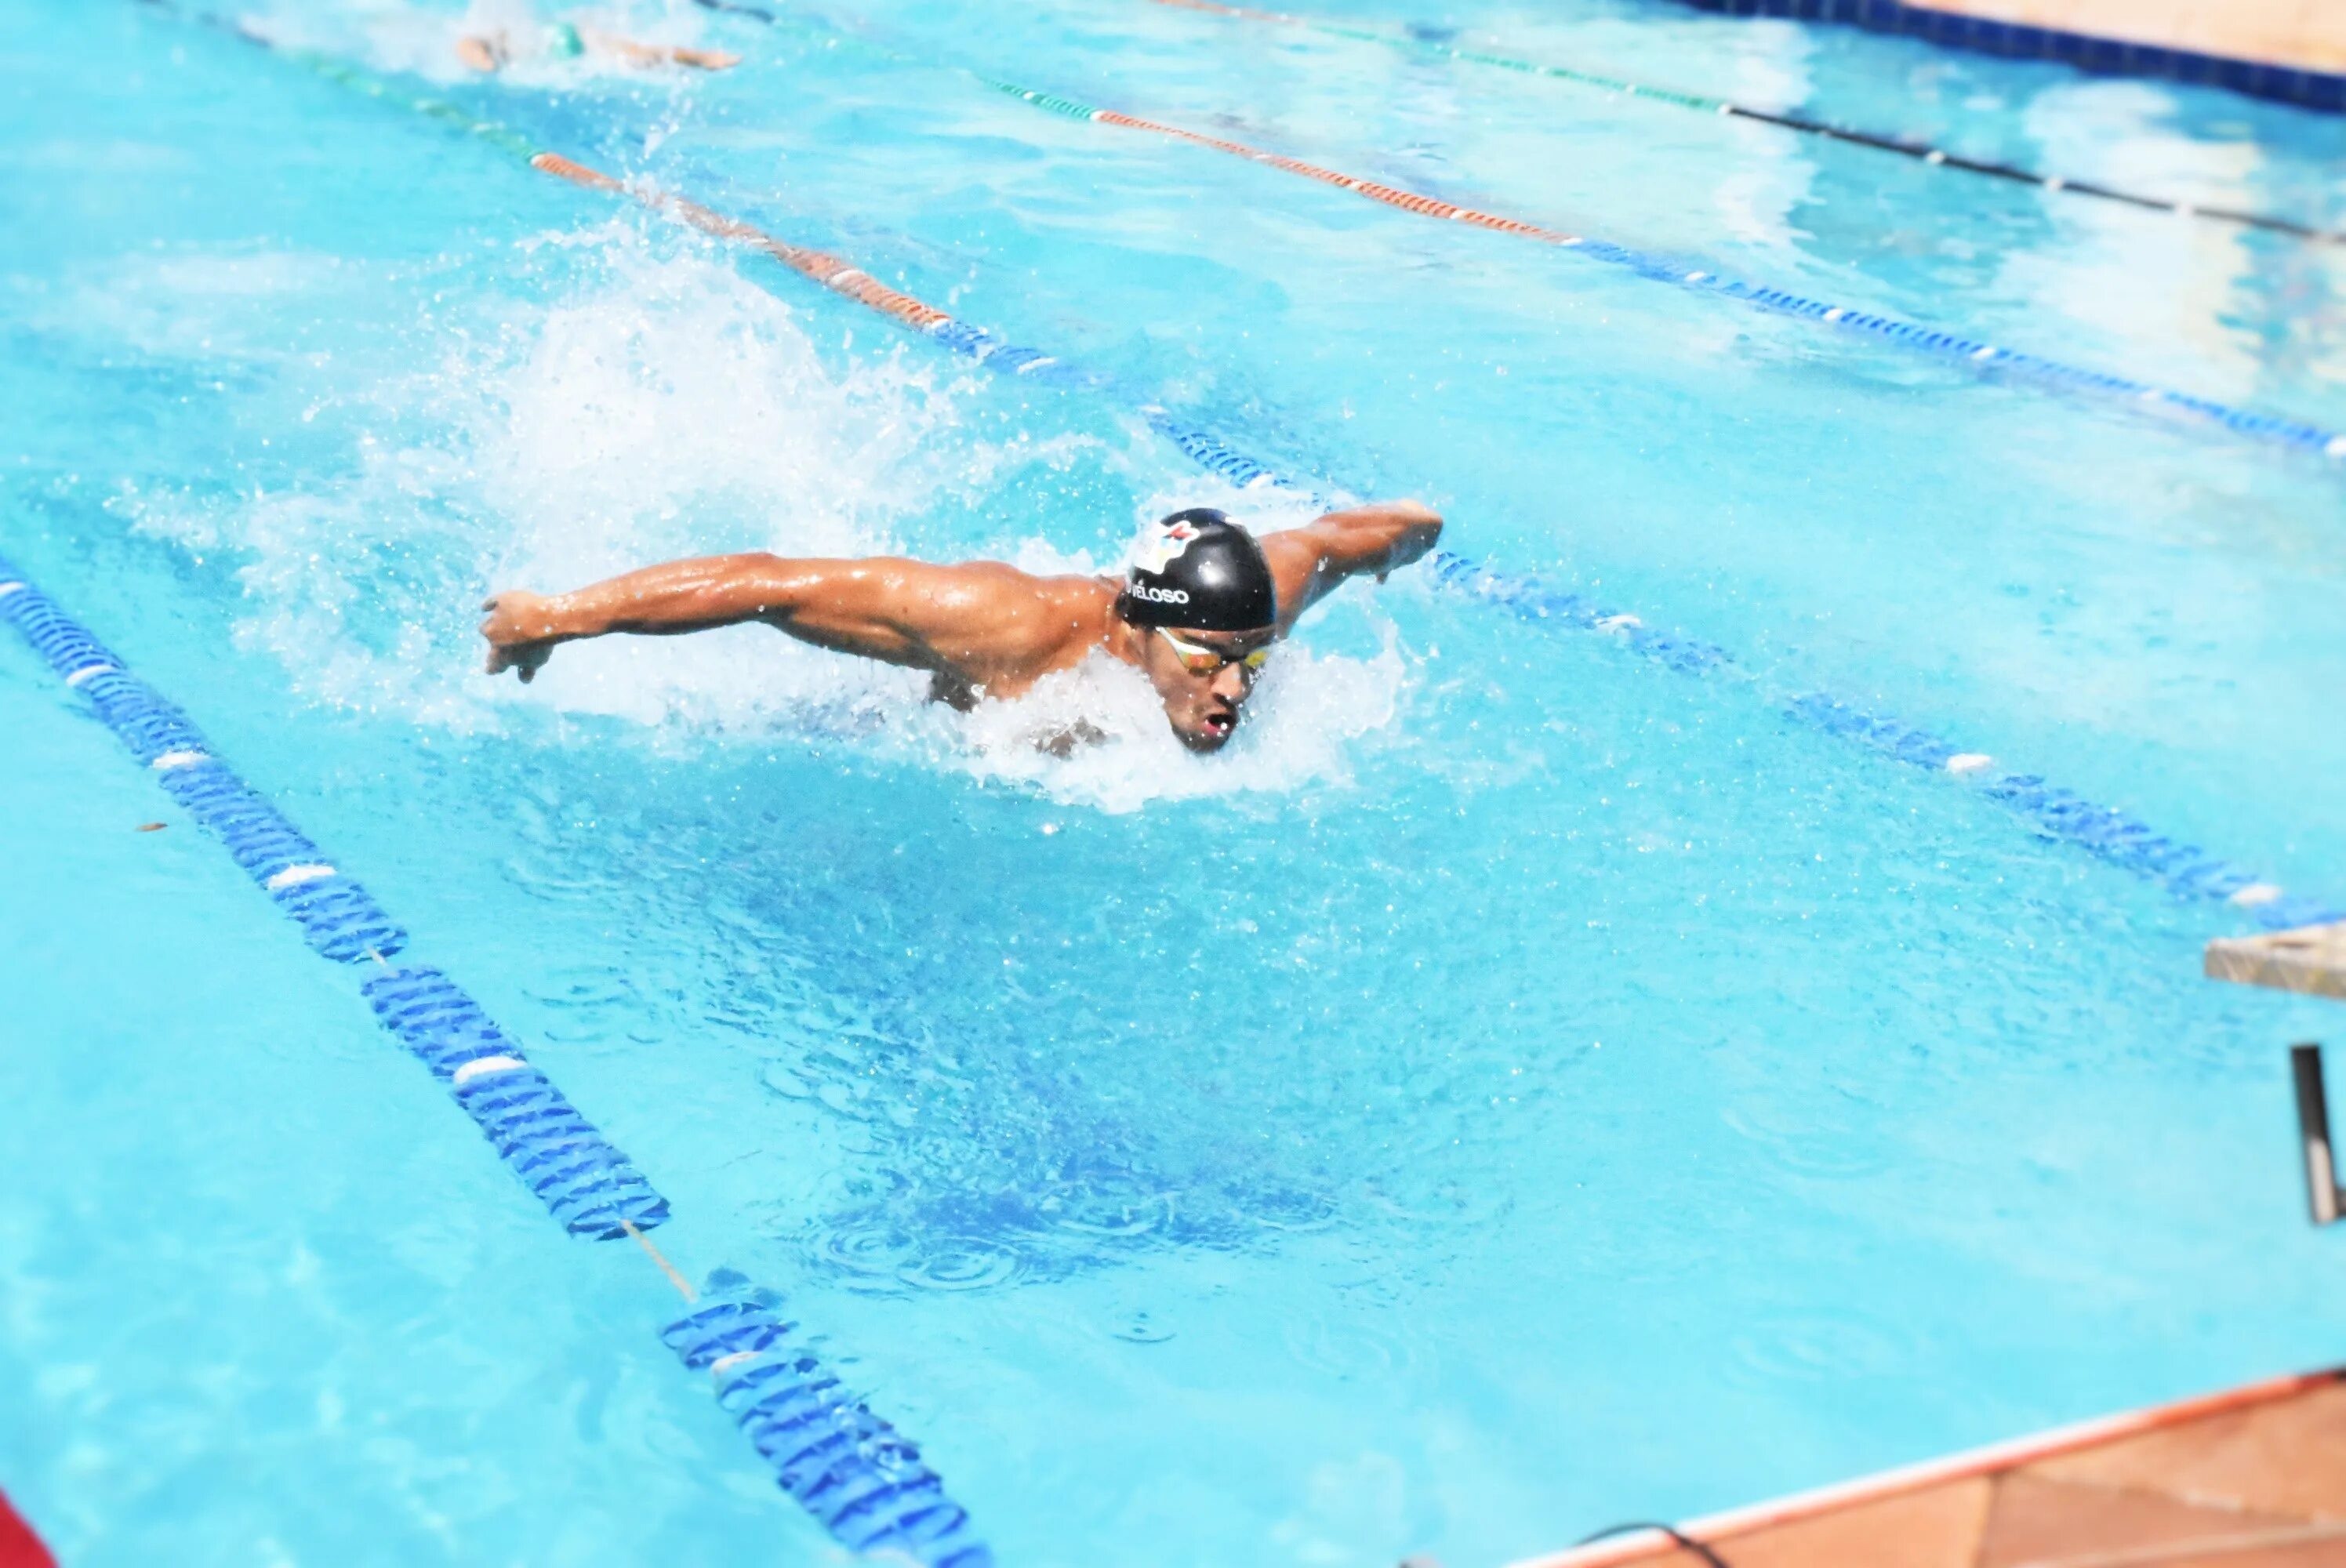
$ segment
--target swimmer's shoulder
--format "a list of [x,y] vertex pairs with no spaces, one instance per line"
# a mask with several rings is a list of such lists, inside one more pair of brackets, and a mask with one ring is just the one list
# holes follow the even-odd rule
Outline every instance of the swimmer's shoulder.
[[898,583],[896,589],[943,612],[923,635],[944,657],[978,685],[1005,695],[1021,689],[1038,677],[1076,665],[1107,639],[1116,596],[1115,586],[1086,575],[1041,575],[999,561],[970,561],[949,566],[918,566]]
[[1023,615],[1031,609],[1074,616],[1086,619],[1104,617],[1112,608],[1122,584],[1117,580],[1096,575],[1036,574],[1007,563],[979,559],[940,569],[959,589],[991,599],[1003,613]]
[[1119,585],[1089,575],[1033,576],[1033,614],[1021,616],[1034,669],[1038,674],[1073,667],[1107,641]]
[[1037,578],[1040,595],[1065,629],[1067,638],[1088,648],[1105,639],[1114,618],[1114,606],[1122,586],[1120,580],[1093,575],[1060,575]]

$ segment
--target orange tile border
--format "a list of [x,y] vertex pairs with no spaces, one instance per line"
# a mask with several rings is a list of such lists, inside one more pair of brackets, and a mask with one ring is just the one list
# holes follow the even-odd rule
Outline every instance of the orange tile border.
[[[1685,1522],[1678,1528],[1689,1538],[1719,1545],[1746,1534],[1965,1480],[1994,1474],[2102,1445],[2275,1402],[2346,1381],[2346,1366],[2267,1380],[2215,1393],[2085,1421]],[[1600,1568],[1658,1562],[1678,1550],[1660,1531],[1647,1531],[1614,1540],[1521,1559],[1509,1568]]]
[[2139,1492],[2154,1490],[2178,1502],[2244,1514],[2261,1513],[2306,1521],[2346,1521],[2346,1381],[2303,1395],[2279,1407],[2250,1408],[2041,1461],[2028,1469],[2034,1478]]
[[2048,1479],[2032,1468],[1994,1477],[1995,1500],[1974,1568],[2042,1568],[2047,1564],[2256,1534],[2302,1527],[2306,1521],[2185,1501],[2161,1490],[2143,1490],[2077,1481]]

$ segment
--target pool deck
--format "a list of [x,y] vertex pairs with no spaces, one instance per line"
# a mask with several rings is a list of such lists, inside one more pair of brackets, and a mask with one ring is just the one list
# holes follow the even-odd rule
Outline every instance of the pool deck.
[[1926,8],[2010,25],[2027,25],[2147,46],[2331,73],[2346,71],[2346,8],[2330,0],[1912,0]]
[[2210,978],[2346,1000],[2346,921],[2246,937],[2218,939],[2207,944],[2203,958],[2204,972]]
[[[1725,1568],[2338,1568],[2346,1563],[2346,1367],[2280,1379],[2086,1423],[1679,1525],[1679,1534],[1705,1545]],[[1515,1568],[1708,1568],[1704,1557],[1656,1528],[1516,1563]]]
[[2216,87],[2326,112],[2346,112],[2346,8],[2333,0],[1680,0],[1698,8],[1733,15],[1777,17],[1843,24],[1923,39],[1942,46],[2014,57],[2061,61],[2090,73],[2160,77]]

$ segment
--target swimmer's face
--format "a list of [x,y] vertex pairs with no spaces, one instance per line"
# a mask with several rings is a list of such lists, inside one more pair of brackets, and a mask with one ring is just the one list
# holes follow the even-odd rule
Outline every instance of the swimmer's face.
[[1183,744],[1198,753],[1212,753],[1223,748],[1234,733],[1276,632],[1272,627],[1239,632],[1144,629],[1138,636],[1141,667],[1161,698],[1171,728]]

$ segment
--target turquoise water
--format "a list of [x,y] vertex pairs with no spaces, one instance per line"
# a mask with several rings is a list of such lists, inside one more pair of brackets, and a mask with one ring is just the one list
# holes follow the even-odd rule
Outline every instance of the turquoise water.
[[[1689,1514],[2080,1416],[2336,1359],[2337,1243],[2303,1226],[2280,1045],[2322,1031],[2320,1009],[2200,981],[2198,944],[2249,923],[2034,835],[1977,790],[1787,722],[1773,697],[1814,687],[1928,726],[2310,892],[2346,892],[2339,464],[1824,332],[1174,144],[1050,117],[974,84],[954,63],[1515,215],[2335,428],[2346,424],[2345,259],[2286,241],[2011,188],[1658,106],[1118,0],[1058,0],[1018,13],[875,4],[858,25],[913,63],[792,28],[641,9],[632,26],[750,56],[716,79],[547,65],[482,86],[445,67],[453,12],[320,7],[268,17],[274,35],[404,72],[554,148],[836,251],[961,317],[1098,368],[1321,484],[1439,504],[1455,547],[1731,647],[1754,679],[1686,677],[1586,633],[1531,629],[1408,574],[1333,602],[1274,663],[1249,728],[1222,758],[1187,758],[1110,672],[966,718],[922,707],[918,682],[751,634],[566,649],[527,690],[474,674],[473,603],[692,550],[882,550],[1111,565],[1143,514],[1207,502],[1274,525],[1292,512],[1208,479],[1110,400],[984,376],[860,308],[220,36],[142,9],[36,0],[0,20],[0,546],[107,640],[410,926],[674,1202],[660,1244],[693,1277],[727,1266],[763,1281],[943,1472],[1008,1564],[1495,1564],[1625,1518]],[[566,1239],[331,970],[28,655],[0,644],[0,931],[9,994],[0,1064],[0,1481],[72,1563],[836,1562],[656,1329],[673,1298],[633,1248]],[[2262,104],[1933,53],[1874,36],[1595,5],[1445,17],[1515,52],[1939,137],[1972,151],[2336,222],[2345,128]],[[1027,738],[1079,709],[1115,739],[1062,764]]]

